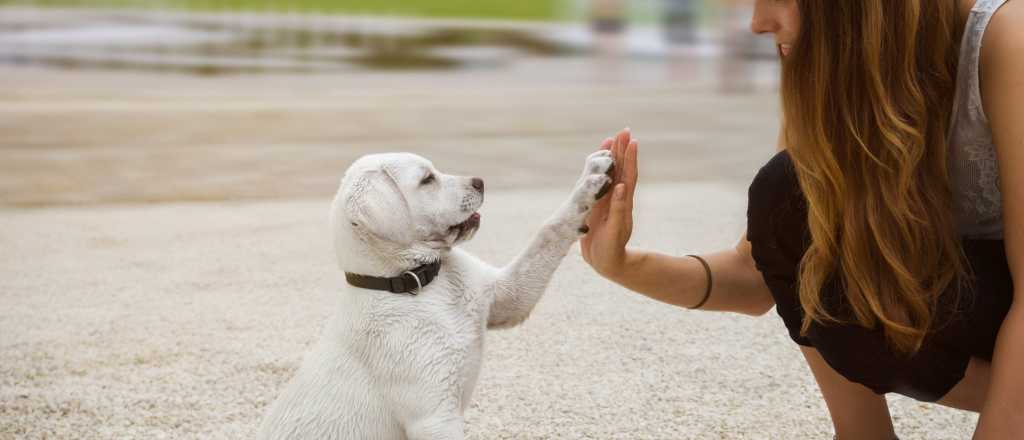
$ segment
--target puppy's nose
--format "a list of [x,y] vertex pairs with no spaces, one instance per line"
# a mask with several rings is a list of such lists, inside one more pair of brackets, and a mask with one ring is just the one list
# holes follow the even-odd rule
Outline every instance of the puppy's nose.
[[471,183],[472,187],[482,193],[484,190],[484,182],[481,178],[475,177],[471,179]]

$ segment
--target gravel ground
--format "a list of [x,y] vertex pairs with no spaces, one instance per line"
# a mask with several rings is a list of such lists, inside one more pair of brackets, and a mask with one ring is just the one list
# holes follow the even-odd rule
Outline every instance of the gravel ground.
[[[0,438],[203,438],[242,438],[250,436],[263,410],[294,371],[334,303],[342,281],[330,249],[326,225],[328,196],[310,200],[39,208],[0,210],[0,423]],[[831,424],[809,372],[774,312],[756,319],[724,314],[689,312],[644,299],[596,277],[573,250],[531,319],[520,328],[489,334],[478,391],[466,415],[471,438],[720,439],[831,439]],[[668,252],[706,251],[732,245],[744,227],[744,195],[728,186],[707,184],[646,184],[639,197],[635,243]],[[490,262],[507,262],[565,194],[563,190],[492,191],[482,212],[484,226],[469,248]],[[903,439],[968,439],[977,416],[894,397],[890,400],[897,430]]]

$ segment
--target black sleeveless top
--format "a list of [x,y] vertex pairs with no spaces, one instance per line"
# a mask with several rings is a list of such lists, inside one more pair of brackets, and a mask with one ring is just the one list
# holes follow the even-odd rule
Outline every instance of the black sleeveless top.
[[[881,327],[869,330],[855,324],[827,325],[813,323],[805,336],[800,333],[804,315],[797,290],[798,266],[809,245],[806,202],[787,152],[780,152],[758,172],[749,190],[747,239],[751,242],[753,257],[776,302],[776,309],[796,344],[815,347],[829,365],[848,380],[862,384],[878,394],[894,392],[925,401],[937,401],[963,378],[969,359],[974,356],[991,361],[997,333],[1012,301],[1013,286],[1002,240],[963,240],[963,247],[973,276],[961,283],[958,296],[954,286],[940,298],[936,326],[930,331],[921,350],[909,358],[896,355],[888,349]],[[823,301],[828,311],[846,322],[854,322],[841,285],[835,278],[823,288]]]

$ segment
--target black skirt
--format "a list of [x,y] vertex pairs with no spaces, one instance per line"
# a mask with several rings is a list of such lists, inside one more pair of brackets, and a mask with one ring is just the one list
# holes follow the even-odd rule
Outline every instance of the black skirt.
[[[805,336],[800,331],[804,315],[797,290],[797,279],[800,260],[808,248],[807,205],[787,152],[780,152],[760,170],[749,189],[747,238],[751,242],[753,257],[775,300],[777,313],[781,316],[792,340],[798,344],[816,348],[829,365],[848,380],[862,384],[878,394],[893,392],[924,401],[937,401],[962,379],[970,358],[975,357],[991,361],[997,334],[1012,302],[1013,285],[1002,240],[962,240],[963,248],[968,260],[970,277],[955,284],[940,299],[936,325],[929,333],[920,351],[910,357],[899,356],[890,351],[880,328],[868,329],[855,324],[812,324]],[[823,290],[823,302],[829,311],[843,318],[845,297],[840,283],[832,281]]]

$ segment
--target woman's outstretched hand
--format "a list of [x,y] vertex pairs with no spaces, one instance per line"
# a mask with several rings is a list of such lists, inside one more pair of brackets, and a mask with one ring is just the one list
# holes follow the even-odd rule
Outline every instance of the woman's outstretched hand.
[[624,129],[614,138],[608,138],[602,143],[601,148],[611,150],[615,165],[612,175],[612,190],[594,206],[587,219],[588,232],[581,238],[581,248],[583,259],[604,277],[614,279],[624,266],[627,258],[626,246],[631,236],[633,199],[638,176],[637,163],[637,141],[632,139],[629,129]]

